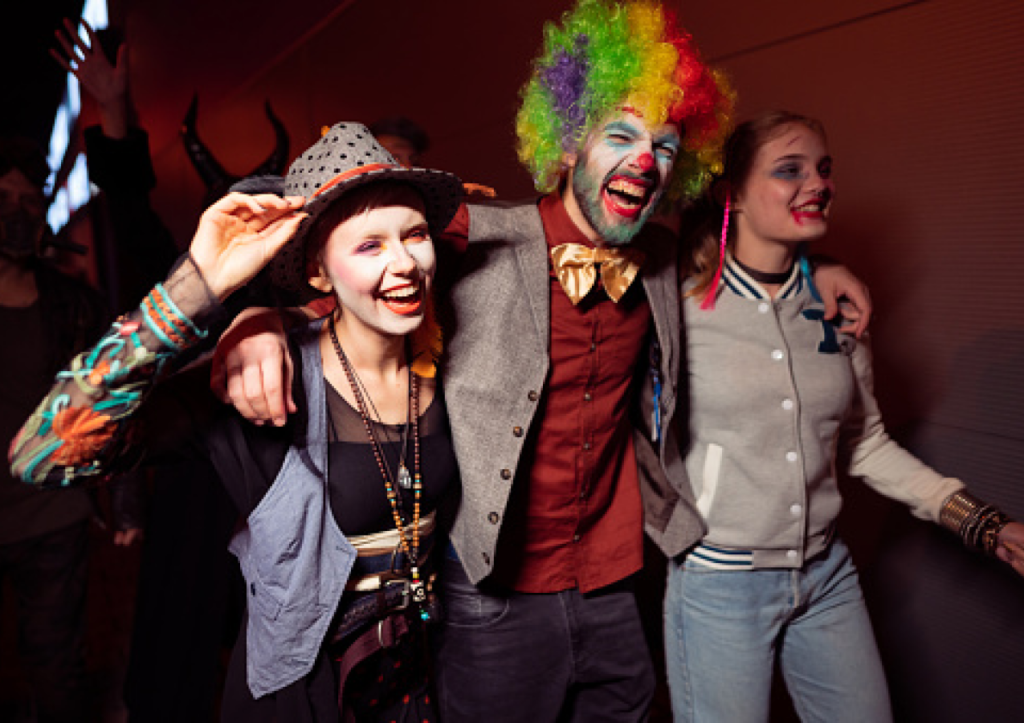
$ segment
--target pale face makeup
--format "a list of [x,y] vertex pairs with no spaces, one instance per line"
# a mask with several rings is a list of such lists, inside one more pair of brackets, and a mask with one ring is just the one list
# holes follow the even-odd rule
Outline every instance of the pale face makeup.
[[823,138],[815,131],[802,124],[796,123],[786,126],[759,150],[748,177],[733,199],[736,224],[736,254],[746,261],[741,254],[749,255],[769,246],[783,246],[791,256],[797,243],[819,239],[826,234],[829,213],[835,190],[832,175],[832,160]]
[[436,258],[422,202],[412,205],[390,205],[368,210],[347,219],[333,229],[322,251],[319,275],[309,280],[311,285],[323,291],[334,290],[340,306],[339,329],[343,326],[353,333],[369,332],[386,337],[404,336],[415,330],[423,322],[427,295],[436,269]]
[[622,108],[589,133],[581,150],[567,161],[570,166],[566,207],[570,216],[587,236],[597,244],[620,245],[629,243],[653,212],[665,189],[681,145],[679,128],[668,123],[651,127],[638,113]]

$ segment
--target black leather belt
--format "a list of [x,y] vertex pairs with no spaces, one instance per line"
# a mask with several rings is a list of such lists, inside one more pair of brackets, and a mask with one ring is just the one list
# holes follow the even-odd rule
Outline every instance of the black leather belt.
[[332,633],[330,638],[331,644],[340,642],[347,636],[369,622],[377,622],[390,615],[407,609],[411,601],[411,585],[408,579],[400,578],[384,582],[382,588],[371,592],[354,593],[358,596],[347,605]]

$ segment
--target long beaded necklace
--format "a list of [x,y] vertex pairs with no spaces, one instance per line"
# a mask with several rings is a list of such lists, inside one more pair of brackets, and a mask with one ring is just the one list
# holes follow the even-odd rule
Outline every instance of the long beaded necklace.
[[[410,563],[410,596],[417,605],[421,619],[426,621],[431,618],[426,606],[428,596],[425,583],[420,574],[418,563],[422,485],[420,469],[419,401],[419,382],[409,366],[409,405],[407,423],[411,420],[414,449],[412,488],[414,498],[411,541],[407,537],[401,511],[401,500],[381,445],[372,427],[367,409],[367,399],[372,406],[372,400],[362,385],[341,346],[336,331],[333,315],[329,325],[329,332],[333,347],[346,375],[374,453],[377,464],[382,476],[394,523],[399,534],[400,544]],[[404,468],[404,452],[401,466]],[[383,425],[378,414],[378,423]]]

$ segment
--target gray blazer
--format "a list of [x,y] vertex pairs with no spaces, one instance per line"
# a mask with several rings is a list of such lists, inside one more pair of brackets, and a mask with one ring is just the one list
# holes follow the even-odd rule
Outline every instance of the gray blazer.
[[[478,582],[493,571],[495,548],[522,450],[547,380],[549,366],[550,312],[548,248],[536,200],[511,204],[471,205],[469,246],[444,308],[446,347],[442,367],[446,402],[463,485],[462,499],[451,532],[452,542],[472,582]],[[649,226],[635,244],[647,254],[641,275],[654,320],[651,355],[662,381],[658,430],[654,430],[654,374],[644,373],[634,414],[636,447],[644,504],[646,530],[668,555],[675,556],[697,541],[704,531],[695,509],[680,452],[680,431],[685,432],[685,417],[677,422],[677,387],[681,357],[681,326],[676,237],[656,226]]]

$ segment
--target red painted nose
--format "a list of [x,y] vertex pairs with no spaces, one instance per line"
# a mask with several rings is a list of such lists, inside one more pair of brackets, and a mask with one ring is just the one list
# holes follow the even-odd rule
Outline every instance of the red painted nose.
[[653,157],[650,153],[642,153],[637,160],[637,164],[641,172],[646,172],[652,169],[655,165],[655,161]]

